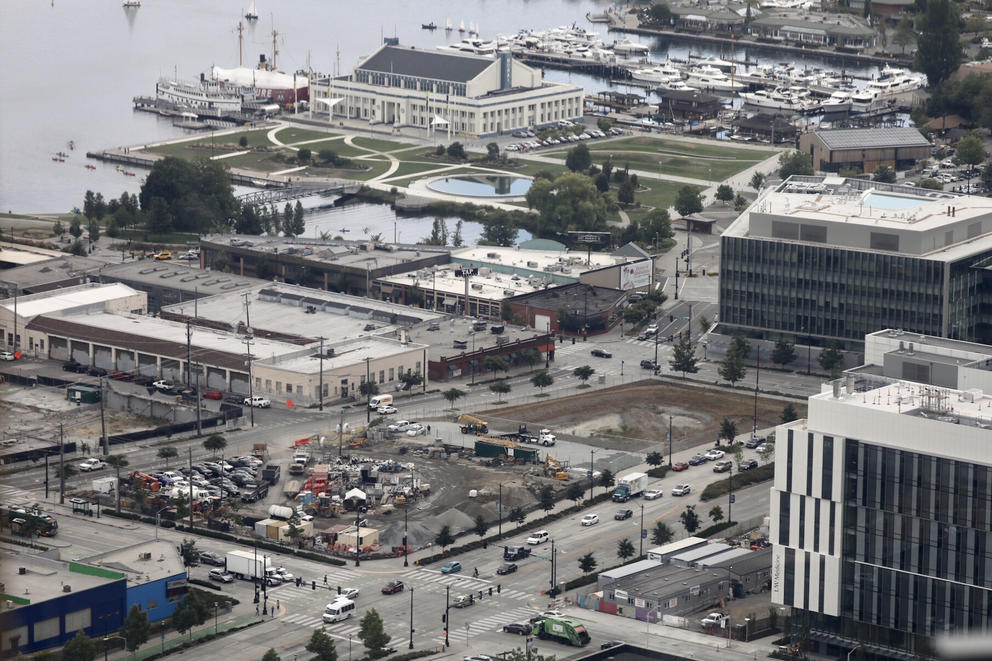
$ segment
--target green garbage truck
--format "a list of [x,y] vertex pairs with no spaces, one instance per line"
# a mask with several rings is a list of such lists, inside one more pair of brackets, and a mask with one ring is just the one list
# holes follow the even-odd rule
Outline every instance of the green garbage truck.
[[534,624],[534,632],[540,639],[556,641],[562,644],[582,647],[590,643],[590,636],[583,624],[571,619],[556,617],[547,617]]

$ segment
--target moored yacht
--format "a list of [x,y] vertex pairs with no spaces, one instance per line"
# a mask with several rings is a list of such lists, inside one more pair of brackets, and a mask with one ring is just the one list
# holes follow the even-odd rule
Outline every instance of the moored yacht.
[[733,80],[717,68],[705,65],[701,67],[690,67],[687,71],[687,77],[685,82],[689,85],[701,89],[735,92],[745,89],[746,85],[737,81]]

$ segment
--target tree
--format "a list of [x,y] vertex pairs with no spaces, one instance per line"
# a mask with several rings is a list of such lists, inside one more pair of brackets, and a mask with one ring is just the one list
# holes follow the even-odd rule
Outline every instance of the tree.
[[180,546],[180,554],[186,567],[199,565],[199,559],[196,547],[196,540],[184,538]]
[[297,159],[299,163],[304,164],[309,164],[312,160],[312,151],[308,148],[300,148],[297,153]]
[[126,649],[132,652],[136,651],[140,646],[149,640],[151,627],[149,621],[147,613],[143,611],[139,605],[134,604],[130,609],[121,632],[125,640]]
[[798,419],[798,414],[793,404],[791,402],[786,404],[780,416],[780,423],[785,424],[791,422]]
[[646,455],[646,463],[651,466],[655,467],[659,466],[664,463],[664,457],[661,453],[656,451],[652,451]]
[[830,372],[832,377],[836,379],[836,373],[843,362],[843,355],[836,342],[830,342],[820,353],[818,357],[818,362],[823,369]]
[[170,446],[158,448],[157,457],[166,461],[166,467],[168,470],[168,464],[170,459],[178,456],[178,452],[177,448]]
[[913,68],[926,74],[931,87],[935,87],[950,76],[958,67],[962,58],[962,48],[959,35],[959,17],[955,4],[949,0],[928,0],[922,17],[918,18],[919,33],[917,39],[917,49]]
[[586,384],[587,380],[595,373],[595,369],[588,365],[584,365],[574,369],[573,374],[583,383],[581,384]]
[[538,500],[540,508],[546,512],[555,508],[554,491],[550,485],[546,485],[540,488]]
[[882,163],[875,171],[872,176],[873,181],[884,183],[895,183],[896,179],[896,172],[890,167]]
[[511,509],[508,516],[509,521],[516,523],[519,525],[523,524],[526,519],[526,515],[522,507],[517,506]]
[[281,659],[273,648],[270,648],[262,657],[261,661],[281,661]]
[[501,403],[503,395],[509,393],[511,390],[511,386],[505,379],[501,379],[489,385],[489,389],[498,395],[498,402]]
[[971,169],[984,161],[986,156],[984,147],[980,138],[976,135],[970,134],[959,141],[956,147],[955,160],[957,163],[967,165],[969,173],[967,179],[969,191],[970,189]]
[[423,383],[423,376],[418,372],[415,373],[410,370],[406,370],[408,371],[399,378],[404,384],[403,390],[408,390]]
[[719,438],[727,440],[731,445],[738,434],[736,423],[725,416],[721,423],[719,434]]
[[203,441],[203,447],[216,456],[216,453],[225,449],[227,445],[226,439],[221,434],[213,434]]
[[696,514],[694,505],[690,505],[681,513],[680,518],[682,524],[688,534],[692,535],[695,531],[699,529],[700,523],[698,515]]
[[372,381],[366,381],[359,384],[359,392],[361,396],[368,398],[375,395],[379,393],[379,388],[377,384]]
[[747,209],[750,203],[741,193],[737,193],[735,197],[733,202],[734,210],[739,213]]
[[633,556],[636,552],[634,546],[628,537],[626,537],[618,541],[617,546],[617,555],[622,562]]
[[734,192],[730,185],[722,184],[718,186],[715,196],[716,199],[726,204],[734,199]]
[[522,352],[519,359],[526,364],[529,368],[533,368],[542,358],[540,352],[533,348],[531,348]]
[[617,196],[620,203],[624,205],[632,205],[635,201],[635,188],[633,183],[629,179],[620,185]]
[[763,449],[759,451],[759,457],[762,463],[768,463],[772,458],[774,454],[774,442],[768,440],[764,445]]
[[[234,195],[229,173],[221,162],[207,159],[188,161],[174,157],[166,157],[156,162],[147,177],[138,197],[141,209],[147,212],[156,212],[156,199],[160,199],[162,222],[180,231],[205,233],[215,228],[229,231],[228,219],[238,217],[241,204]],[[149,226],[153,225],[156,219],[148,219]]]
[[385,632],[382,618],[374,608],[368,610],[361,620],[361,627],[358,636],[363,642],[371,658],[377,658],[384,655],[392,637]]
[[599,486],[606,488],[614,486],[615,482],[615,477],[612,471],[605,468],[601,470],[599,481]]
[[63,478],[67,480],[79,473],[75,465],[68,463],[64,463],[60,466],[55,466],[55,473],[56,477]]
[[776,343],[772,352],[771,358],[773,363],[782,366],[792,363],[796,358],[795,348],[793,343],[784,338],[780,338]]
[[510,221],[506,216],[501,215],[491,219],[487,219],[484,223],[482,234],[482,242],[489,245],[495,245],[507,247],[515,245],[519,231]]
[[464,241],[462,233],[463,227],[463,220],[457,219],[455,226],[455,230],[452,239],[452,246],[457,247],[461,247],[464,245]]
[[913,25],[909,15],[903,14],[895,29],[895,33],[892,39],[893,43],[901,48],[902,54],[905,54],[906,47],[916,39],[916,35],[913,29]]
[[[932,190],[943,190],[943,184],[938,180],[931,178],[923,178],[916,183],[917,187]],[[988,170],[988,166],[982,170],[984,175],[985,170]],[[990,189],[987,185],[986,190]]]
[[[743,460],[743,444],[739,443],[735,443],[731,445],[730,452],[733,457],[736,466],[739,473],[740,471],[740,466]],[[731,477],[732,480],[732,474]]]
[[714,524],[718,523],[724,518],[724,514],[721,506],[715,505],[709,510],[708,516],[713,520]]
[[445,547],[455,542],[455,540],[451,532],[451,529],[449,525],[444,525],[435,538],[434,543],[442,547],[442,552]]
[[726,356],[718,370],[719,376],[733,385],[738,381],[742,380],[746,373],[746,368],[744,367],[743,356],[736,352],[728,351]]
[[698,320],[698,324],[700,328],[700,330],[704,333],[708,331],[712,323],[705,315],[701,315]]
[[594,184],[600,192],[605,192],[609,191],[610,186],[609,182],[609,178],[604,173],[600,172],[594,179]]
[[63,225],[60,220],[56,220],[52,228],[52,235],[60,238],[66,231]]
[[760,191],[764,184],[766,179],[765,175],[755,170],[750,181],[750,186],[756,190],[756,191]]
[[591,166],[592,162],[591,155],[588,148],[584,143],[580,143],[567,152],[565,163],[566,167],[573,172],[579,172],[587,170]]
[[91,190],[87,190],[84,195],[83,214],[87,219],[91,219],[95,217],[95,193]]
[[76,634],[63,648],[61,655],[61,661],[92,661],[96,658],[97,652],[97,647],[95,641],[84,634],[81,628]]
[[485,370],[492,372],[492,373],[495,378],[497,372],[509,372],[509,365],[506,359],[499,356],[488,356],[483,361],[482,365]]
[[289,201],[284,206],[281,226],[284,233],[288,236],[290,234],[294,219],[294,211],[293,206]]
[[70,224],[69,232],[72,237],[77,240],[82,236],[83,230],[80,222],[77,218],[73,218]]
[[684,379],[687,373],[698,373],[698,368],[697,364],[698,360],[695,354],[695,347],[687,337],[681,337],[675,345],[673,351],[673,356],[670,362],[670,366],[673,371],[682,372]]
[[784,152],[780,157],[779,175],[783,180],[793,175],[813,175],[814,173],[811,156],[799,151],[793,151],[789,152]]
[[573,501],[577,504],[584,498],[585,492],[585,486],[579,482],[573,482],[569,484],[566,493],[567,499]]
[[601,131],[605,133],[609,132],[612,127],[612,121],[604,117],[597,118],[597,128]]
[[449,407],[454,409],[454,402],[460,398],[464,397],[466,393],[462,390],[456,388],[452,388],[442,392],[442,394],[445,400],[447,400],[451,406]]
[[[173,217],[166,202],[162,198],[156,197],[150,202],[150,206],[145,214],[145,226],[151,232],[161,234],[169,233],[173,230],[174,224]],[[243,224],[247,224],[250,219],[245,217],[245,213],[250,213],[251,207],[246,207],[242,214],[242,218]],[[242,233],[258,233],[257,231]]]
[[305,649],[315,655],[314,661],[337,661],[338,658],[333,639],[321,628],[315,629],[306,645]]
[[546,370],[534,374],[530,380],[532,384],[543,392],[543,388],[551,386],[553,384],[554,380],[551,374]]
[[208,613],[206,606],[196,592],[188,592],[185,596],[176,606],[171,617],[171,621],[172,627],[181,634],[192,630],[193,627],[201,624],[205,621]]
[[119,513],[120,509],[120,500],[121,490],[120,469],[129,465],[129,462],[125,456],[120,454],[108,455],[105,460],[107,464],[115,468],[116,474],[117,484],[115,491],[117,498],[116,509]]
[[658,521],[652,530],[651,537],[652,543],[658,545],[663,545],[672,541],[674,534],[667,524],[661,521]]
[[[300,236],[304,234],[306,229],[305,224],[304,209],[301,202],[298,199],[294,208],[294,214],[291,235],[296,236]],[[284,224],[284,232],[287,230]]]
[[87,227],[88,237],[91,241],[98,241],[101,235],[100,230],[100,224],[98,219],[94,219],[90,221]]
[[499,160],[500,152],[500,148],[498,144],[494,142],[491,142],[486,145],[487,153],[487,159],[491,161],[495,161]]
[[588,574],[596,570],[598,564],[592,553],[590,552],[578,559],[578,564],[580,569],[584,574]]
[[697,188],[687,185],[682,187],[678,190],[676,200],[674,205],[679,214],[684,217],[692,214],[701,212],[703,209],[702,201]]
[[526,195],[528,207],[538,212],[534,232],[535,236],[551,236],[569,231],[592,231],[605,230],[607,226],[607,198],[597,188],[589,177],[576,173],[567,173],[551,181],[538,179],[533,182]]
[[483,537],[486,533],[488,531],[489,525],[482,514],[480,514],[475,517],[473,530],[478,536]]
[[458,160],[466,160],[468,157],[462,144],[456,141],[447,147],[447,155],[451,158]]

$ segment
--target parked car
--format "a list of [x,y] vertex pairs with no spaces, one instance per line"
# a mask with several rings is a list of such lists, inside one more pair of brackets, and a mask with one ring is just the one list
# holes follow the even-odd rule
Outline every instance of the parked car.
[[507,561],[513,561],[525,559],[531,555],[531,550],[525,546],[513,545],[515,546],[504,546],[503,559]]
[[594,514],[587,514],[582,518],[580,522],[582,526],[591,526],[599,523],[599,519],[598,515]]
[[657,334],[659,329],[657,324],[652,324],[644,329],[644,333],[649,335],[653,335]]
[[680,461],[672,463],[672,470],[676,472],[680,472],[689,469],[689,464],[685,462]]
[[729,460],[723,460],[715,462],[713,469],[713,472],[718,473],[729,472],[732,468],[732,462]]
[[97,376],[95,377],[105,376],[109,373],[106,369],[94,366],[87,369],[86,373],[91,376]]
[[758,445],[755,449],[755,450],[759,455],[764,453],[766,450],[768,445],[767,442],[766,443],[762,443]]
[[688,495],[691,491],[691,486],[687,484],[677,484],[672,490],[672,496],[681,496]]
[[207,399],[216,400],[222,400],[224,394],[220,391],[215,389],[207,389],[202,392],[202,397]]
[[224,569],[218,568],[211,569],[208,575],[209,579],[215,581],[225,583],[232,583],[234,579],[233,575],[229,573]]
[[503,632],[521,635],[530,635],[533,629],[531,624],[527,623],[510,623],[503,625]]
[[504,563],[498,567],[496,571],[497,575],[505,575],[513,573],[517,571],[518,567],[515,563]]
[[630,509],[620,509],[615,513],[614,520],[623,520],[631,518],[633,515],[633,511]]
[[442,566],[440,570],[442,574],[451,574],[459,572],[462,570],[462,566],[460,562],[456,561],[450,561],[443,566]]
[[389,405],[380,406],[377,410],[378,415],[388,415],[397,413],[397,408],[393,406]]
[[692,466],[700,465],[706,463],[708,460],[706,456],[701,454],[696,454],[688,460],[688,464]]
[[729,616],[719,612],[710,612],[707,616],[700,620],[700,624],[704,627],[719,626],[724,622],[728,620]]
[[597,348],[591,351],[591,355],[595,357],[608,358],[612,358],[612,353],[603,349]]
[[758,467],[758,462],[753,459],[748,459],[741,462],[739,469],[741,471],[751,470]]
[[160,261],[164,260],[168,260],[172,258],[172,253],[169,251],[163,251],[154,255],[154,259]]
[[406,429],[405,433],[407,436],[414,437],[427,434],[427,427],[419,423],[413,423]]
[[264,397],[256,395],[254,396],[244,398],[243,405],[261,408],[267,408],[271,406],[271,401]]
[[11,361],[15,360],[15,357],[13,353],[9,351],[0,351],[0,360]]
[[714,448],[705,453],[706,459],[712,461],[723,459],[725,455],[724,451]]
[[394,423],[387,426],[387,431],[392,432],[396,432],[398,433],[407,431],[412,423],[407,420],[399,420]]
[[402,581],[396,580],[389,582],[383,586],[381,590],[382,594],[394,594],[403,591],[405,586]]
[[649,489],[644,492],[643,496],[645,500],[653,500],[662,497],[663,493],[661,490],[655,489]]
[[658,370],[658,365],[653,360],[649,360],[645,359],[640,361],[640,367],[644,369],[654,370]]
[[172,388],[172,383],[167,380],[160,380],[154,381],[151,385],[155,388],[161,390],[168,390]]
[[86,373],[87,367],[79,363],[74,361],[66,362],[62,367],[63,371],[66,371],[76,373]]
[[79,470],[83,472],[86,472],[103,469],[108,465],[105,462],[97,458],[93,457],[94,458],[89,458],[81,462],[78,466]]
[[201,563],[217,566],[225,566],[225,558],[221,555],[215,552],[209,551],[202,551],[198,553],[198,558]]
[[618,640],[611,640],[605,642],[601,644],[600,649],[603,650],[609,649],[617,646],[624,645],[626,641]]
[[746,448],[751,449],[756,448],[767,440],[764,437],[752,435],[744,444]]

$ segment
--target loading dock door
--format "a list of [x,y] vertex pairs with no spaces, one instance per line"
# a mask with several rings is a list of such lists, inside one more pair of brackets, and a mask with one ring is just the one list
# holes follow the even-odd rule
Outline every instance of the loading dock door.
[[134,354],[128,351],[118,351],[116,358],[116,369],[125,372],[132,372],[136,369]]
[[230,386],[230,391],[239,394],[247,395],[249,390],[248,373],[241,373],[232,371],[230,377],[231,381]]
[[112,351],[110,347],[99,345],[93,345],[93,362],[94,366],[108,370],[113,369]]
[[77,341],[71,341],[71,353],[72,359],[81,364],[86,365],[90,365],[89,348],[89,343]]
[[534,329],[539,332],[547,332],[550,327],[550,315],[535,314],[534,319]]

